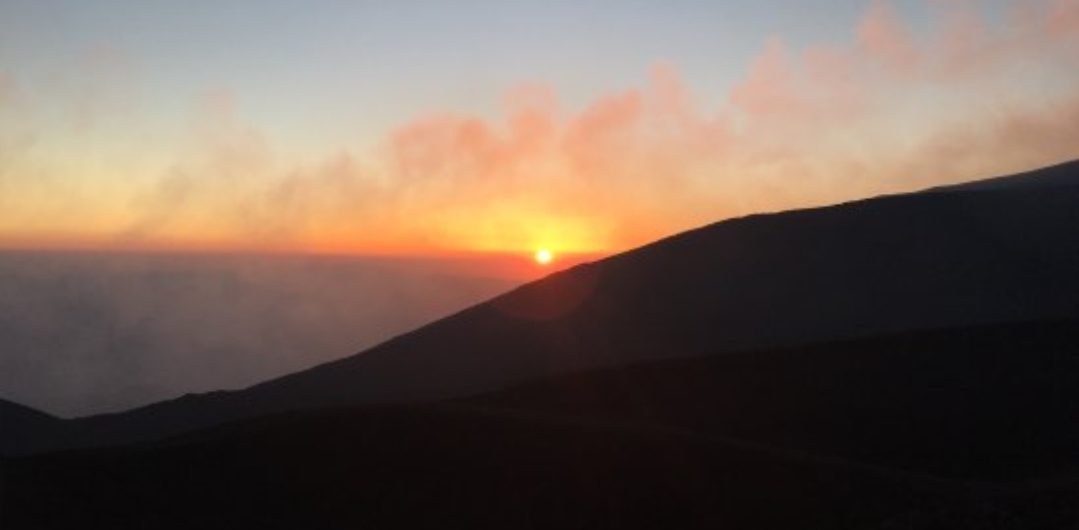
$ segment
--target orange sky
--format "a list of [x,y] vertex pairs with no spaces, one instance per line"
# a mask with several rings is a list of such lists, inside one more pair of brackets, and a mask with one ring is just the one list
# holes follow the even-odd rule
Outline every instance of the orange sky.
[[[560,254],[619,251],[677,231],[731,216],[827,203],[999,174],[1079,157],[1079,3],[1074,0],[1030,1],[994,20],[973,2],[957,2],[936,10],[925,31],[916,31],[886,2],[870,2],[851,31],[827,42],[792,45],[781,35],[761,35],[762,48],[724,93],[700,93],[688,84],[676,58],[656,58],[638,86],[595,94],[586,105],[566,105],[550,82],[528,82],[507,91],[491,113],[449,109],[420,113],[387,130],[372,132],[373,142],[300,149],[260,128],[243,110],[244,96],[225,87],[204,90],[185,111],[181,127],[163,127],[153,118],[100,103],[115,112],[93,123],[58,121],[25,78],[0,68],[0,246],[347,252],[377,254],[530,253],[541,246]],[[116,59],[106,52],[92,61],[89,76],[115,67]]]

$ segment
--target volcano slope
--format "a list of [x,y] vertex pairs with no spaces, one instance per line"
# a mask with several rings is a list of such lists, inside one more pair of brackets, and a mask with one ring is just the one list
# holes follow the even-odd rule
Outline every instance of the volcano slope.
[[735,219],[688,232],[627,253],[552,275],[355,356],[239,391],[190,396],[115,415],[63,420],[37,415],[1,435],[10,456],[1,462],[4,527],[71,527],[88,520],[112,527],[423,527],[461,524],[471,527],[637,527],[717,525],[738,528],[1075,528],[1079,503],[1079,188],[1079,164],[1071,163],[1017,176],[821,208]]
[[720,222],[593,263],[559,272],[347,358],[238,391],[191,395],[126,412],[67,421],[63,433],[44,444],[38,436],[20,436],[30,444],[0,438],[0,449],[9,454],[155,439],[229,421],[285,411],[338,406],[439,400],[492,391],[532,379],[636,362],[766,349],[886,334],[983,324],[1079,318],[1079,161],[1019,175],[814,209],[755,216]]

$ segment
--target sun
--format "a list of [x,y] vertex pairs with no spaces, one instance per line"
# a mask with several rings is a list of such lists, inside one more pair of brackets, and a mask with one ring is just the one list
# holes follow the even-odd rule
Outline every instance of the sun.
[[554,256],[550,250],[545,248],[537,249],[534,255],[534,258],[537,263],[541,265],[545,265],[551,262]]

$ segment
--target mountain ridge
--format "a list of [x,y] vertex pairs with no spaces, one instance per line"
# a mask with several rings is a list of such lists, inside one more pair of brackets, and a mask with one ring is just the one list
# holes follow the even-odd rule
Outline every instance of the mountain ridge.
[[69,451],[0,461],[7,488],[0,488],[4,528],[78,527],[84,520],[114,526],[169,528],[250,526],[324,528],[371,525],[381,528],[436,527],[450,519],[483,528],[553,528],[608,523],[627,528],[710,525],[732,528],[831,528],[857,530],[901,528],[1071,528],[1078,522],[1079,428],[1072,420],[1079,411],[1079,356],[1075,355],[1079,321],[1021,323],[915,333],[774,351],[662,360],[560,376],[462,400],[394,405],[367,405],[286,412],[245,419],[156,442]]
[[931,190],[859,200],[837,205],[731,219],[690,230],[612,257],[566,269],[392,339],[364,352],[240,390],[185,397],[121,413],[73,420],[82,434],[65,441],[69,445],[110,443],[158,437],[231,420],[287,410],[367,403],[411,402],[451,398],[496,389],[535,378],[646,360],[774,348],[849,337],[984,323],[1079,316],[1079,239],[1069,227],[1079,225],[1079,187],[1043,187],[1044,179],[1079,181],[1079,161],[1022,174],[1020,182],[988,193],[959,189],[947,194]]

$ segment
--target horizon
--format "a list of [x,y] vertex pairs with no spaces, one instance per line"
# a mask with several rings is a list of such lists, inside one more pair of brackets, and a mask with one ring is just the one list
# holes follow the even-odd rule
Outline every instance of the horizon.
[[[356,255],[286,251],[95,248],[0,249],[0,290],[0,343],[8,347],[0,357],[0,400],[9,399],[61,417],[71,418],[119,412],[193,393],[236,390],[366,352],[473,307],[491,307],[515,320],[558,319],[593,287],[592,272],[622,261],[617,257],[663,252],[661,242],[694,233],[718,233],[710,228],[727,225],[749,229],[761,215],[786,220],[792,216],[842,214],[853,203],[932,195],[936,187],[821,206],[727,219],[661,238],[623,253],[560,255],[548,260],[516,253],[477,253]],[[1073,184],[1069,171],[1079,166],[1079,160],[1014,175],[998,175],[1019,188]],[[542,288],[556,272],[555,285],[569,280],[552,300],[538,301],[541,310],[504,305],[524,290]],[[211,376],[198,370],[202,363],[218,366]],[[797,224],[785,223],[786,230],[798,230]],[[557,299],[568,296],[572,301],[567,305]]]
[[5,530],[52,528],[550,528],[819,530],[1072,529],[1079,516],[1079,0],[464,0],[192,0],[0,0],[0,526]]
[[1079,43],[1079,1],[959,2],[831,1],[828,5],[800,6],[683,3],[661,10],[638,4],[472,4],[450,8],[418,2],[396,7],[323,3],[313,8],[282,0],[246,10],[241,3],[215,3],[180,12],[138,2],[39,2],[0,5],[0,247],[316,253],[370,255],[530,254],[544,247],[557,255],[617,253],[693,227],[748,214],[822,205],[1011,173],[1079,157],[1079,64],[1073,51]]

